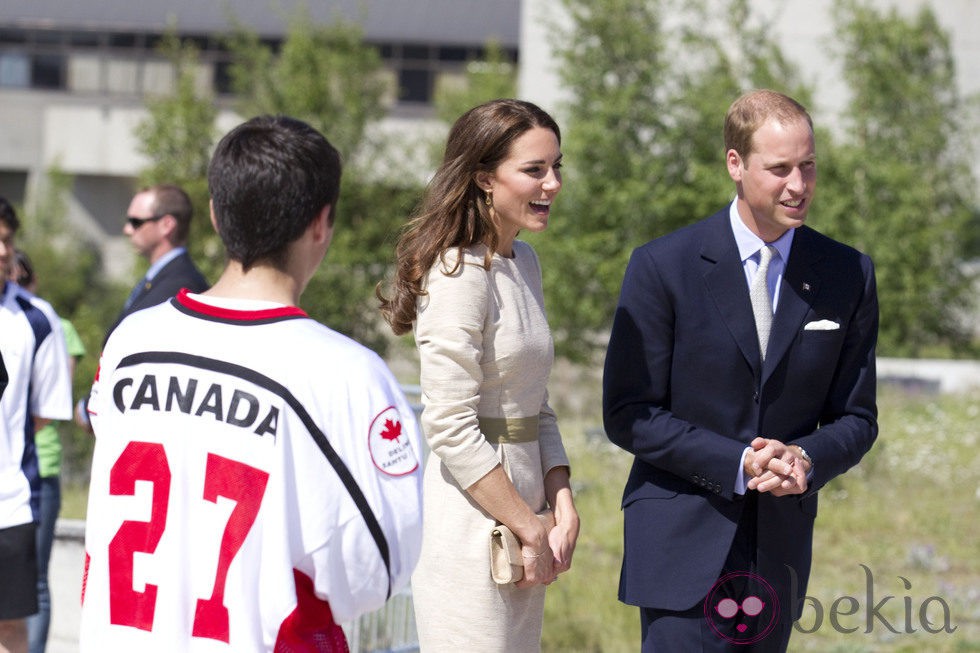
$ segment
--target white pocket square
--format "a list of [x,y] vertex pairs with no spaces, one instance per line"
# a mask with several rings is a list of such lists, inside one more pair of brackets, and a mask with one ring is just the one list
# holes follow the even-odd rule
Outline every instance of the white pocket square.
[[804,331],[822,331],[837,330],[841,327],[839,323],[831,320],[824,319],[807,323],[804,327]]

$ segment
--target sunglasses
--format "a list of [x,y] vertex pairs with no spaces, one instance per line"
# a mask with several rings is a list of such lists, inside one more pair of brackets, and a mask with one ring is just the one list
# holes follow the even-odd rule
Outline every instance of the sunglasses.
[[137,230],[146,223],[157,221],[170,214],[165,214],[161,215],[158,215],[146,218],[142,218],[131,216],[126,216],[126,221],[133,230]]

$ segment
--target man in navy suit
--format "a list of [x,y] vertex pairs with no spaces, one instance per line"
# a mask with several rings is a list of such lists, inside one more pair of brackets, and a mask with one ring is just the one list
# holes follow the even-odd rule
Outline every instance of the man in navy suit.
[[192,205],[188,196],[181,188],[173,185],[161,184],[140,190],[131,200],[123,230],[138,253],[149,261],[150,267],[142,279],[136,284],[117,319],[107,333],[106,338],[127,315],[141,309],[156,305],[176,295],[179,290],[186,287],[192,292],[203,292],[210,286],[191,260],[186,248],[192,215]]
[[877,434],[875,358],[878,312],[873,264],[867,256],[804,225],[816,184],[816,158],[811,117],[797,101],[773,91],[751,91],[733,102],[725,119],[726,166],[738,193],[733,202],[713,216],[636,248],[627,268],[609,342],[603,381],[604,426],[611,441],[635,455],[623,498],[625,542],[619,599],[640,607],[643,651],[785,651],[808,584],[818,489],[857,463],[873,444]]

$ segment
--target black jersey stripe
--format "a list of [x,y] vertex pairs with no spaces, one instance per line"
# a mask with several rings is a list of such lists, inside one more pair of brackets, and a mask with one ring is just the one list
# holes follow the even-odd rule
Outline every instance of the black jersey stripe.
[[214,371],[243,379],[280,396],[298,416],[343,483],[348,493],[358,508],[374,540],[384,563],[388,576],[387,598],[391,597],[391,569],[389,545],[381,527],[366,498],[353,475],[301,403],[286,387],[272,379],[252,369],[226,361],[179,352],[167,351],[148,351],[125,356],[118,365],[117,369],[148,363],[161,363],[174,364]]

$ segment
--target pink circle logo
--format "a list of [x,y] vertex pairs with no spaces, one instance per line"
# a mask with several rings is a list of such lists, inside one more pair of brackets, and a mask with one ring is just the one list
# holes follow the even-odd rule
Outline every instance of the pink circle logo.
[[760,576],[747,572],[734,572],[725,575],[716,582],[704,601],[704,612],[708,624],[719,637],[734,644],[745,645],[759,642],[773,632],[777,624],[780,611],[777,595],[769,583]]

